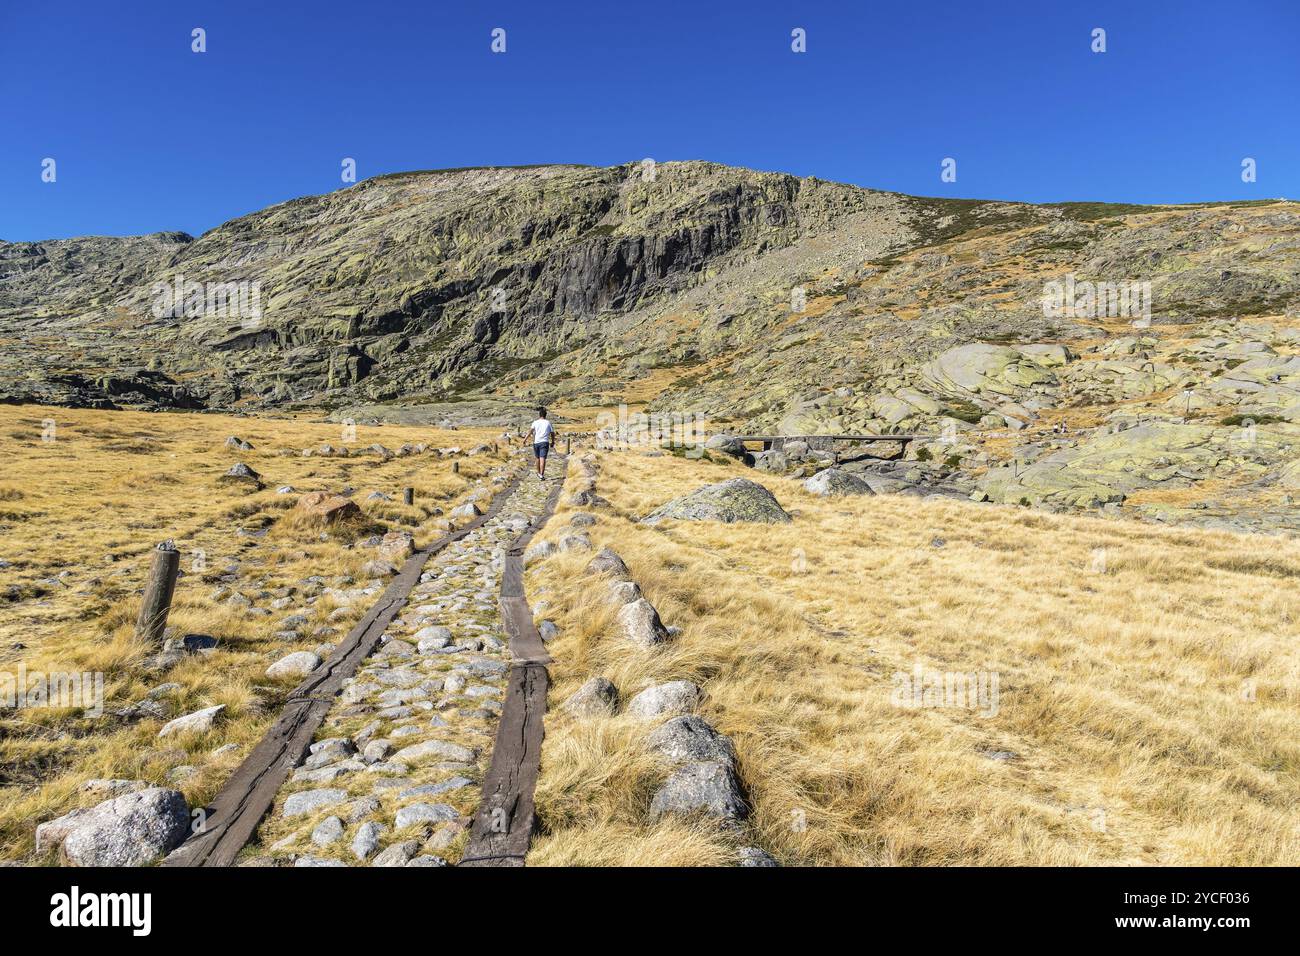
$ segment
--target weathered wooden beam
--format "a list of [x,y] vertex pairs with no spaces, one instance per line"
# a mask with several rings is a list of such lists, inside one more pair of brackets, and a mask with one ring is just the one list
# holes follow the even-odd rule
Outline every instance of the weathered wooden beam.
[[562,482],[555,482],[539,519],[513,542],[506,555],[499,602],[513,660],[490,764],[482,788],[480,805],[472,821],[470,836],[460,867],[523,866],[535,824],[534,796],[544,735],[543,720],[549,688],[549,675],[545,666],[551,660],[536,628],[524,593],[523,574],[523,553],[529,542],[553,512],[561,492]]
[[549,674],[541,664],[513,665],[508,675],[507,692],[489,771],[483,783],[480,804],[473,820],[470,839],[459,865],[463,867],[523,866],[536,824],[534,796],[540,764],[540,750],[543,738],[543,718],[549,686]]
[[162,644],[163,637],[179,571],[180,554],[171,539],[161,543],[154,549],[151,566],[146,582],[140,611],[135,628],[135,635],[154,644]]

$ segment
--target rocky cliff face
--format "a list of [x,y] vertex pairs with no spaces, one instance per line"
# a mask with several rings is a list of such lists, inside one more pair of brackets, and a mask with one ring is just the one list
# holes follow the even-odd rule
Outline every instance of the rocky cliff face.
[[710,274],[817,234],[851,213],[899,206],[898,199],[851,187],[698,163],[596,169],[577,167],[479,169],[384,176],[332,194],[289,202],[227,223],[195,240],[179,235],[0,245],[0,328],[15,346],[13,367],[26,373],[5,385],[4,398],[61,402],[130,404],[99,380],[123,373],[142,383],[135,404],[167,404],[143,384],[171,382],[179,403],[227,407],[310,401],[323,404],[449,399],[496,385],[502,371],[551,359],[603,337],[606,318],[681,294]]
[[916,198],[784,175],[690,162],[596,168],[557,166],[396,174],[253,213],[194,239],[177,233],[0,245],[0,400],[125,407],[312,408],[335,414],[437,421],[458,410],[478,418],[536,399],[593,406],[645,399],[656,412],[702,416],[734,430],[796,434],[916,430],[942,437],[910,448],[888,479],[917,487],[932,481],[977,497],[1056,508],[1124,508],[1148,517],[1292,527],[1290,489],[1300,487],[1300,211],[1287,201],[1155,207],[1072,204],[1044,205]]

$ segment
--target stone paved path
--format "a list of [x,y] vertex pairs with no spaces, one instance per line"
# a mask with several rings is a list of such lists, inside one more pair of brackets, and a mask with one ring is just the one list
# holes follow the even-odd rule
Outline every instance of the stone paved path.
[[441,866],[458,861],[480,796],[479,786],[490,759],[510,658],[497,603],[506,548],[542,512],[548,491],[564,477],[558,470],[544,482],[528,474],[498,514],[430,560],[400,615],[392,622],[376,652],[365,661],[334,704],[303,764],[291,775],[253,844],[258,862],[310,866]]

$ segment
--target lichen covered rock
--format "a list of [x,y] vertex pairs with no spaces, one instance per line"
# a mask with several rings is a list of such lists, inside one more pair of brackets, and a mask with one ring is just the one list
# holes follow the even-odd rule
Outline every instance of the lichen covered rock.
[[665,519],[696,521],[787,523],[792,520],[773,494],[764,486],[751,480],[739,477],[707,486],[665,503],[642,519],[642,523],[653,525]]

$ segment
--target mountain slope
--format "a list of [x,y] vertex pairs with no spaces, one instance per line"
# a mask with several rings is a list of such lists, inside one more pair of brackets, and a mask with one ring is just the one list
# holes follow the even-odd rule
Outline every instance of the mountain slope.
[[[72,241],[115,246],[99,254],[76,283],[68,268],[38,270],[27,264],[41,258],[71,260],[64,242],[0,246],[0,261],[9,263],[0,286],[0,322],[8,334],[59,328],[82,348],[59,372],[107,371],[151,363],[211,406],[351,399],[387,401],[419,394],[454,396],[512,363],[553,355],[600,336],[604,317],[679,293],[720,268],[791,244],[853,213],[883,210],[881,232],[908,239],[898,198],[851,187],[698,163],[660,165],[652,174],[639,166],[481,169],[382,176],[334,193],[289,202],[227,223],[196,240],[164,245],[151,239]],[[260,282],[261,315],[154,315],[158,289],[178,283]],[[29,397],[69,400],[37,386]]]
[[[1077,203],[1046,205],[910,197],[779,174],[687,161],[654,166],[486,168],[394,174],[242,216],[195,239],[179,234],[0,245],[0,400],[104,407],[316,410],[338,418],[511,422],[522,403],[541,401],[591,409],[648,400],[651,412],[707,419],[719,427],[786,434],[918,431],[939,436],[885,463],[851,463],[887,491],[956,494],[1058,509],[1089,508],[1251,529],[1295,528],[1290,495],[1300,482],[1300,214],[1285,200],[1154,207]],[[220,308],[211,291],[255,282],[257,314]],[[761,459],[768,470],[812,472],[831,460],[812,451]],[[184,289],[199,283],[198,309],[160,310],[160,290]]]

